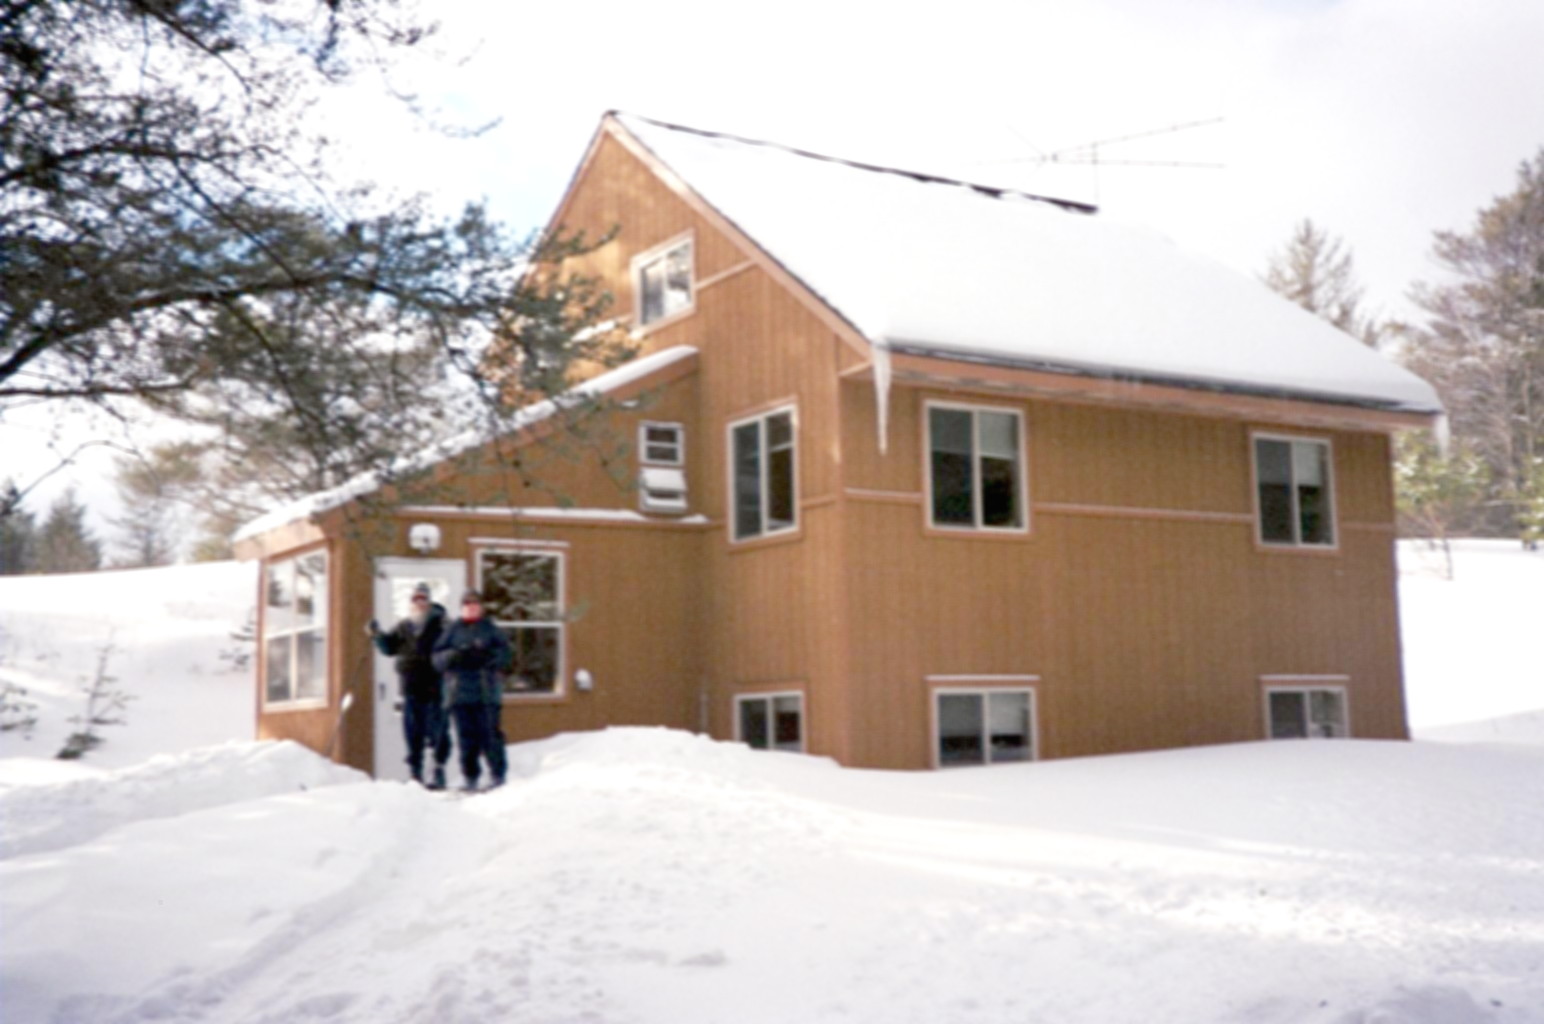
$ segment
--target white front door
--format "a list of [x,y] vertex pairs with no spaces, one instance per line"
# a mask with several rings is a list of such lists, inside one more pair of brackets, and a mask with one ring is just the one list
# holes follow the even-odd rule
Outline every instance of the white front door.
[[[461,592],[465,587],[466,567],[464,561],[447,559],[381,558],[375,562],[374,617],[385,631],[408,614],[412,591],[420,581],[430,584],[432,599],[446,608],[448,615],[454,616]],[[377,779],[408,779],[409,773],[405,760],[406,746],[403,734],[400,692],[393,660],[375,651],[374,658],[374,773]]]

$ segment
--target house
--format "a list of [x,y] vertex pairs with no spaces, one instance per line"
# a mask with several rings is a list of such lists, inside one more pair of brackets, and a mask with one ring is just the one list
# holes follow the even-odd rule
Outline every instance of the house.
[[[616,724],[660,724],[877,769],[925,769],[1307,735],[1406,738],[1396,600],[1391,435],[1432,424],[1441,407],[1429,385],[1249,279],[1081,206],[612,114],[604,117],[551,224],[596,233],[619,225],[617,240],[583,259],[616,292],[644,355],[585,386],[611,399],[613,426],[631,439],[635,489],[618,489],[592,464],[551,466],[569,508],[534,489],[453,476],[453,500],[397,508],[372,548],[349,540],[345,522],[356,488],[283,508],[244,529],[239,551],[262,561],[264,596],[257,687],[258,734],[329,747],[345,694],[355,695],[336,742],[340,760],[388,776],[402,770],[389,664],[372,656],[360,629],[370,617],[389,619],[414,581],[428,578],[445,594],[480,585],[521,654],[502,717],[511,742]],[[518,599],[500,589],[511,572],[538,580],[539,594]],[[514,443],[539,445],[545,413],[536,408]]]

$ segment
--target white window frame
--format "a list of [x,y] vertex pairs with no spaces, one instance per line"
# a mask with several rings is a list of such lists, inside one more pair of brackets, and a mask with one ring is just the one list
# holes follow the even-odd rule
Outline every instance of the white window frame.
[[[1041,760],[1040,719],[1038,688],[1039,676],[1010,676],[1006,677],[929,677],[929,708],[931,765],[936,770],[960,767],[989,767],[995,764],[1023,764]],[[985,760],[979,765],[945,765],[942,760],[941,747],[939,698],[943,696],[977,696],[983,699],[983,725],[989,723],[985,703],[992,694],[1014,695],[1023,694],[1028,696],[1030,750],[1028,759],[997,762],[992,761],[990,734],[982,736]],[[945,680],[973,681],[977,685],[937,685]],[[983,685],[995,680],[1002,680],[995,685]]]
[[[1271,696],[1276,693],[1301,693],[1309,704],[1306,712],[1310,734],[1304,737],[1281,737],[1280,740],[1299,739],[1323,740],[1352,738],[1349,676],[1290,676],[1286,677],[1266,677],[1262,679],[1263,687],[1262,710],[1264,735],[1267,740],[1278,740],[1274,733],[1271,709]],[[1320,691],[1334,692],[1338,694],[1343,718],[1341,735],[1330,737],[1316,736],[1311,733],[1311,694]]]
[[484,589],[484,556],[490,554],[519,554],[553,559],[556,564],[556,593],[554,604],[558,617],[554,620],[514,622],[491,619],[499,629],[555,629],[557,633],[557,654],[554,672],[554,688],[549,691],[512,691],[506,687],[502,695],[505,702],[548,700],[567,696],[568,635],[566,614],[567,604],[566,596],[567,554],[566,546],[517,542],[477,543],[472,552],[474,586],[481,593]]
[[[755,701],[765,701],[768,705],[767,721],[773,734],[768,737],[768,746],[764,748],[751,748],[769,752],[804,753],[807,749],[807,723],[806,702],[804,690],[780,690],[738,694],[734,695],[733,714],[733,733],[735,741],[749,744],[749,740],[742,734],[741,721],[741,712],[743,704]],[[772,704],[778,698],[795,698],[798,702],[799,726],[799,745],[797,751],[787,751],[775,745],[775,717]]]
[[[922,422],[923,441],[924,501],[929,529],[960,534],[979,533],[998,535],[1024,535],[1030,531],[1030,510],[1028,490],[1028,458],[1026,418],[1023,410],[1017,407],[927,399],[924,403]],[[969,525],[936,522],[935,517],[935,500],[933,484],[933,453],[931,423],[931,412],[934,408],[968,412],[972,414],[972,452],[971,467],[973,524]],[[1018,499],[1020,507],[1020,524],[1013,527],[983,525],[979,412],[989,412],[1014,416],[1017,425],[1018,483]]]
[[[323,547],[264,561],[262,579],[264,607],[260,643],[260,655],[263,668],[261,684],[263,710],[293,710],[326,707],[331,689],[330,655],[331,651],[330,588],[332,571],[329,552]],[[322,581],[312,598],[320,613],[320,625],[310,624],[303,626],[295,625],[291,608],[292,623],[278,630],[273,627],[268,605],[269,574],[278,568],[289,568],[292,600],[296,600],[295,569],[300,560],[318,556],[322,558]],[[314,697],[297,697],[299,635],[306,633],[320,633],[320,657],[321,685],[319,695]],[[270,660],[269,655],[270,641],[288,638],[287,650],[289,697],[275,700],[269,697]]]
[[[1335,474],[1335,457],[1333,440],[1329,437],[1260,431],[1252,431],[1249,436],[1249,458],[1251,470],[1251,485],[1255,524],[1255,537],[1257,545],[1274,550],[1297,550],[1326,552],[1338,550],[1341,530],[1338,515],[1338,485]],[[1330,536],[1330,543],[1301,541],[1302,526],[1294,458],[1288,457],[1293,470],[1293,478],[1290,486],[1292,540],[1267,540],[1264,535],[1263,509],[1260,502],[1259,456],[1257,443],[1262,440],[1323,445],[1325,452],[1326,484],[1329,492],[1328,509]]]
[[[634,324],[638,330],[651,330],[659,326],[694,313],[697,292],[694,232],[687,231],[634,256],[630,263],[630,271],[634,292]],[[651,320],[644,320],[644,270],[658,262],[665,260],[678,249],[683,247],[687,248],[688,282],[688,297],[686,305],[674,310],[663,311],[659,316]]]
[[[728,422],[725,433],[727,478],[727,515],[729,535],[732,543],[744,543],[796,533],[801,523],[799,501],[801,490],[799,448],[799,420],[796,403],[787,403]],[[736,472],[735,430],[752,422],[758,425],[760,484],[760,532],[741,536],[738,531],[738,498]],[[788,525],[770,529],[769,449],[767,443],[767,420],[784,414],[788,415],[790,424],[789,450],[793,453],[790,477],[791,495],[791,520]]]
[[[644,421],[639,424],[638,439],[638,457],[640,465],[646,465],[672,467],[684,467],[686,463],[686,434],[684,424],[677,422],[655,421]],[[649,448],[651,443],[648,439],[648,433],[650,429],[659,430],[672,430],[675,434],[674,446],[677,454],[673,459],[657,459],[649,457]],[[658,445],[662,442],[652,442]]]

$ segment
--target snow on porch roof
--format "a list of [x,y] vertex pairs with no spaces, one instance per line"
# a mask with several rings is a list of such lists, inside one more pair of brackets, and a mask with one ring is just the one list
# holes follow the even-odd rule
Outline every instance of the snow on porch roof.
[[768,143],[698,131],[626,114],[612,114],[621,126],[691,188],[870,341],[894,351],[1059,371],[1353,404],[1401,411],[1439,413],[1442,405],[1431,385],[1245,275],[1180,248],[1156,232],[1110,221],[1074,204],[823,157]]
[[[506,424],[506,434],[522,430],[544,421],[558,411],[561,400],[598,398],[619,390],[673,364],[697,356],[697,348],[681,345],[642,356],[579,384],[558,399],[548,399],[523,407]],[[313,493],[291,501],[243,525],[232,538],[235,543],[254,538],[270,531],[317,515],[377,490],[382,484],[377,473],[362,474],[332,489]],[[398,476],[420,471],[493,440],[485,430],[471,430],[447,439],[428,451],[395,467]]]

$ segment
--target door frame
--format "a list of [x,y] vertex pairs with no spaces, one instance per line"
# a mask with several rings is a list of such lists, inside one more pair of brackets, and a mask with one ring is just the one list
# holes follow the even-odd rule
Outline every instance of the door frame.
[[[382,655],[372,644],[372,773],[376,779],[408,779],[409,773],[405,762],[406,744],[402,734],[399,687],[393,659]],[[466,584],[467,564],[465,560],[450,558],[420,558],[391,556],[374,559],[372,575],[372,616],[387,630],[400,619],[403,613],[392,606],[392,582],[399,579],[430,580],[444,579],[448,584],[445,596],[434,598],[446,606],[448,616],[454,614],[454,606]]]

